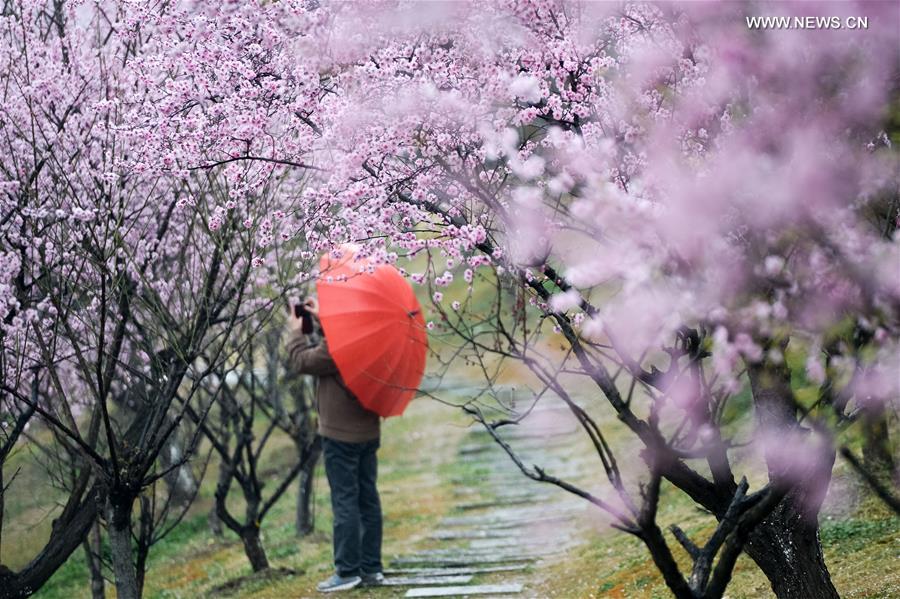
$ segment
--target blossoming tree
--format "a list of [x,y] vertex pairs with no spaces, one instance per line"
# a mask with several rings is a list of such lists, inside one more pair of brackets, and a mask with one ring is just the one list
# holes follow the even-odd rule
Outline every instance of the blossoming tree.
[[[465,297],[446,307],[441,289],[434,292],[438,325],[461,336],[476,364],[489,355],[522,361],[538,379],[537,398],[549,392],[565,400],[598,451],[614,498],[600,498],[537,467],[520,466],[528,476],[571,490],[612,514],[614,525],[642,539],[677,597],[721,596],[738,553],[745,550],[768,577],[777,596],[837,597],[820,550],[816,517],[830,480],[836,449],[857,428],[875,445],[884,444],[883,415],[897,409],[898,248],[896,159],[884,127],[897,58],[882,51],[898,42],[889,26],[819,35],[749,30],[737,8],[515,2],[501,5],[441,6],[429,12],[376,5],[362,17],[335,12],[331,26],[339,42],[325,48],[342,67],[338,81],[346,110],[323,114],[318,126],[336,157],[323,185],[347,207],[356,237],[387,236],[374,242],[414,255],[430,252],[429,269],[410,278],[440,288],[462,276],[474,295],[480,284],[497,285],[496,310],[466,312]],[[677,529],[673,533],[694,561],[689,576],[682,575],[655,517],[663,479],[718,518],[717,533],[702,546]],[[628,486],[599,423],[574,400],[566,374],[586,379],[644,446],[645,485]],[[728,426],[722,415],[746,387],[753,405],[741,427]],[[863,5],[839,10],[869,13],[872,24],[893,22],[897,7]],[[765,482],[749,493],[752,465],[741,449],[748,446],[766,466]],[[483,421],[502,444],[503,421]],[[880,495],[897,506],[886,487],[877,485]],[[562,342],[565,352],[550,351],[548,341]]]
[[[92,5],[24,1],[7,4],[3,14],[2,180],[0,330],[3,345],[2,390],[3,420],[12,433],[5,434],[2,458],[21,440],[20,431],[37,420],[50,428],[72,471],[67,504],[55,522],[45,549],[20,572],[3,571],[0,596],[24,597],[38,588],[81,542],[96,516],[105,519],[118,597],[140,596],[147,551],[171,526],[164,526],[141,499],[139,543],[132,544],[136,500],[191,457],[188,453],[168,464],[161,456],[205,377],[234,356],[226,340],[238,324],[264,320],[279,294],[277,271],[265,254],[295,196],[291,192],[300,177],[281,182],[274,164],[254,160],[218,165],[205,147],[180,135],[177,120],[169,111],[178,79],[162,65],[173,52],[173,23],[197,24],[208,17],[203,11],[149,14],[142,6]],[[219,13],[216,41],[226,40],[243,15]],[[239,75],[241,63],[219,63],[218,82]],[[208,368],[186,377],[201,355]],[[254,61],[253,51],[244,39],[244,61]],[[224,112],[240,122],[239,106]],[[180,46],[176,51],[188,64],[191,57]],[[282,262],[293,267],[302,260],[292,256]],[[207,50],[193,37],[184,44]]]
[[[37,414],[59,432],[112,503],[110,538],[118,533],[120,596],[137,594],[124,544],[133,499],[155,476],[156,455],[182,413],[173,407],[189,367],[202,352],[219,368],[232,326],[267,304],[251,290],[276,285],[284,263],[305,265],[344,240],[362,244],[365,254],[410,270],[425,255],[428,266],[407,274],[434,298],[433,330],[453,333],[463,355],[494,368],[514,360],[530,370],[536,398],[560,397],[589,437],[607,476],[603,495],[518,461],[525,474],[585,497],[646,545],[670,589],[679,597],[721,597],[741,550],[768,576],[777,597],[836,597],[821,551],[816,518],[829,483],[837,448],[864,471],[886,501],[896,502],[889,488],[862,465],[846,439],[859,430],[886,462],[884,415],[897,410],[898,318],[897,163],[884,122],[896,78],[897,6],[886,4],[827,4],[829,12],[869,16],[869,31],[751,31],[741,7],[514,0],[449,4],[276,2],[65,7],[61,3],[19,2],[5,17],[4,106],[2,311],[4,404],[14,432]],[[676,528],[672,533],[691,558],[691,573],[683,573],[656,518],[662,485],[670,485],[716,517],[716,533],[702,544]],[[623,472],[595,406],[607,406],[642,446],[643,468]],[[149,427],[116,426],[105,399],[127,389],[140,389]],[[502,434],[515,418],[493,420],[472,402],[464,406],[518,460]],[[59,400],[50,406],[29,399],[35,378]],[[735,423],[724,416],[748,394],[750,403]]]

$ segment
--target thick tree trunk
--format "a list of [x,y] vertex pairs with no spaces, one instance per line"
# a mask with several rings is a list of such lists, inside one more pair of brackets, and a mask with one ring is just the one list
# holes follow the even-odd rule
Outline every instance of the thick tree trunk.
[[883,476],[888,479],[892,477],[895,466],[890,447],[888,424],[885,413],[872,413],[868,412],[863,415],[862,421],[865,441],[863,449],[863,459],[865,468],[871,473],[877,476]]
[[242,541],[246,555],[254,572],[262,571],[270,567],[260,538],[259,519],[259,498],[250,487],[242,487],[247,504],[245,521],[250,524],[242,525],[229,513],[226,503],[230,479],[220,480],[216,493],[216,507],[218,519],[231,530],[239,535]]
[[808,522],[804,516],[789,508],[783,503],[763,523],[754,529],[745,548],[746,553],[754,560],[767,577],[776,596],[780,599],[841,599],[831,580],[824,558],[816,524]]
[[105,599],[105,583],[102,572],[102,563],[100,558],[101,550],[101,545],[100,528],[99,523],[95,521],[86,540],[84,542],[84,547],[86,559],[89,569],[91,581],[91,594],[93,599]]
[[[757,564],[769,580],[773,590],[779,599],[839,599],[825,563],[818,532],[818,514],[830,483],[835,454],[831,449],[810,447],[808,451],[817,458],[814,466],[804,471],[800,480],[789,457],[782,456],[779,448],[771,448],[766,456],[770,481],[788,486],[791,490],[769,516],[752,531],[744,550]],[[765,362],[747,365],[757,418],[761,428],[770,433],[783,432],[787,435],[811,434],[797,423],[796,404],[791,387],[790,371],[784,363]]]
[[[232,477],[232,473],[228,463],[225,459],[221,459],[218,467],[217,490],[217,499],[216,504],[211,511],[208,517],[208,521],[212,532],[216,537],[224,537],[223,521],[226,519],[220,514],[220,510],[226,511],[224,503],[224,499],[227,495]],[[218,496],[218,489],[224,489],[224,493],[221,505]],[[230,436],[223,435],[223,444],[227,445]]]
[[117,599],[139,599],[140,595],[133,558],[132,543],[131,544],[132,530],[131,522],[133,498],[121,498],[113,503],[111,499],[108,514],[108,534],[111,552],[111,557],[115,581]]
[[[185,456],[179,441],[179,432],[177,428],[168,438],[159,454],[160,463],[165,471],[174,468],[162,478],[170,494],[171,501],[177,505],[185,505],[192,501],[200,485],[188,463],[175,467]],[[140,402],[137,398],[147,393],[146,389],[135,388],[112,396],[113,401],[121,408],[134,416],[133,425],[141,422],[146,416]],[[170,423],[167,418],[160,426],[165,426]]]
[[[314,485],[313,487],[315,469],[321,453],[320,445],[316,443],[309,458],[302,468],[299,478],[296,517],[296,533],[298,537],[302,537],[314,531]],[[303,448],[300,452],[301,459],[303,459]]]
[[138,593],[141,597],[143,594],[146,569],[146,564],[152,542],[153,526],[153,516],[150,498],[145,495],[140,495],[140,502],[141,507],[136,559],[136,576]]
[[242,529],[241,536],[245,552],[254,572],[258,572],[269,568],[269,564],[261,542],[259,528],[252,524]]
[[79,502],[82,493],[76,492],[71,498],[62,515],[54,524],[50,539],[38,555],[26,566],[18,572],[13,572],[0,565],[0,599],[18,599],[30,596],[37,591],[82,543],[97,515],[100,489],[96,487],[88,492],[84,500]]
[[[227,522],[227,518],[221,514],[228,512],[224,502],[231,484],[232,476],[232,471],[227,459],[223,456],[220,456],[217,474],[216,499],[216,504],[211,511],[208,517],[210,528],[213,534],[220,538],[224,536],[223,523]],[[222,446],[228,447],[230,444],[231,436],[228,432],[228,410],[220,409],[221,430],[224,431],[221,435],[219,440]],[[219,496],[220,490],[223,494],[220,500]],[[225,406],[229,405],[226,401]]]
[[296,533],[298,537],[303,537],[314,531],[313,491],[313,474],[305,468],[301,473],[298,479],[298,493],[296,515]]

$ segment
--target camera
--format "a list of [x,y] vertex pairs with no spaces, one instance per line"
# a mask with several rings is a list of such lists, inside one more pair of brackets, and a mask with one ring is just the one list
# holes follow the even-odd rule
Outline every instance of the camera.
[[291,306],[289,304],[289,310],[292,309],[295,317],[299,318],[302,322],[301,329],[303,334],[311,334],[313,331],[313,321],[312,314],[309,312],[304,304],[305,298],[302,298]]

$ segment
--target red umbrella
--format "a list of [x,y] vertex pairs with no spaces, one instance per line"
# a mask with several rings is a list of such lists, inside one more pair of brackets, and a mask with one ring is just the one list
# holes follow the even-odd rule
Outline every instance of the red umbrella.
[[336,364],[344,382],[365,408],[385,417],[401,415],[417,390],[423,374],[426,360],[427,338],[422,310],[411,286],[392,265],[374,265],[367,260],[354,258],[352,250],[345,249],[342,256],[336,259],[326,254],[320,259],[320,274],[317,284],[319,300],[319,316],[331,355]]

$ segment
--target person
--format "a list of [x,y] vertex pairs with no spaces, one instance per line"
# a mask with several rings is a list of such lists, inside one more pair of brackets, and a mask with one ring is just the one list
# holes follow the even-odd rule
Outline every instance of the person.
[[[330,489],[333,515],[333,546],[335,573],[317,586],[319,591],[326,592],[348,590],[360,585],[377,585],[383,582],[381,555],[383,524],[380,500],[377,488],[377,451],[380,445],[380,417],[364,408],[345,385],[328,350],[326,339],[314,333],[318,327],[305,327],[310,333],[304,333],[303,320],[291,306],[288,324],[289,333],[286,345],[289,367],[299,374],[308,374],[317,377],[316,408],[318,415],[318,433],[322,437],[325,468]],[[302,302],[309,319],[317,320],[319,306],[316,298],[311,297]]]

